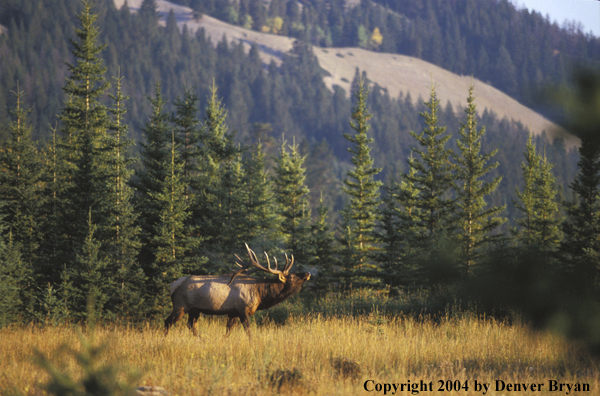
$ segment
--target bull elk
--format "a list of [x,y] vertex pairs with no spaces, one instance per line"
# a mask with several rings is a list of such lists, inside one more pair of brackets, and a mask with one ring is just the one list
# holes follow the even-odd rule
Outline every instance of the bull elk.
[[[310,273],[289,273],[294,262],[293,255],[290,261],[286,255],[286,263],[282,271],[277,269],[277,262],[275,258],[275,269],[271,268],[269,256],[264,252],[267,263],[267,269],[260,264],[256,255],[246,244],[249,261],[245,264],[236,254],[237,264],[241,268],[229,275],[221,276],[191,276],[183,277],[170,284],[170,290],[173,307],[171,314],[165,319],[165,336],[168,332],[169,328],[188,313],[188,328],[197,336],[195,325],[200,313],[207,315],[228,315],[226,334],[227,336],[236,322],[238,317],[250,338],[249,319],[257,310],[267,309],[279,303],[300,290],[304,282],[310,278]],[[262,280],[247,276],[256,271],[262,271],[279,276],[277,279]]]

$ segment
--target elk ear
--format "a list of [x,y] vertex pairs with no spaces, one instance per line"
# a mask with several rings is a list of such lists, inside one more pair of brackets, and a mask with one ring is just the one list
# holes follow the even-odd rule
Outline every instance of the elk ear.
[[283,283],[285,283],[286,279],[286,277],[281,273],[279,273],[279,280]]

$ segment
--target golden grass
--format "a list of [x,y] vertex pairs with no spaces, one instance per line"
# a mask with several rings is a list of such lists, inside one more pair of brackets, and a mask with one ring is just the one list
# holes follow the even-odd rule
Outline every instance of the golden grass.
[[[508,383],[545,383],[545,390],[532,392],[509,392],[520,395],[546,395],[549,379],[573,383],[589,383],[591,392],[585,394],[600,394],[598,366],[579,349],[557,336],[533,332],[521,324],[510,325],[493,320],[483,320],[470,317],[444,320],[440,323],[410,319],[387,319],[383,317],[343,318],[322,318],[318,316],[291,317],[285,326],[268,325],[252,326],[253,338],[249,341],[241,326],[237,326],[229,338],[224,338],[225,318],[200,319],[198,323],[200,338],[194,338],[181,321],[165,338],[161,328],[149,325],[142,329],[122,326],[98,326],[93,334],[95,342],[108,342],[110,346],[102,357],[102,362],[143,371],[135,386],[162,386],[175,395],[227,395],[307,394],[324,395],[382,395],[383,391],[366,393],[364,386],[365,380],[373,380],[377,383],[433,382],[433,391],[420,394],[459,395],[482,395],[473,388],[474,381],[491,383],[490,395],[510,393],[494,391],[494,380],[502,380]],[[11,327],[0,330],[0,393],[5,394],[11,389],[18,389],[28,395],[40,395],[49,376],[33,362],[33,347],[63,364],[66,368],[76,372],[76,362],[56,352],[63,343],[79,349],[77,327]],[[469,381],[470,389],[457,392],[437,392],[438,380]],[[287,370],[293,380],[278,387],[275,376]],[[354,362],[346,376],[339,372],[339,362]],[[559,395],[565,391],[547,394]]]

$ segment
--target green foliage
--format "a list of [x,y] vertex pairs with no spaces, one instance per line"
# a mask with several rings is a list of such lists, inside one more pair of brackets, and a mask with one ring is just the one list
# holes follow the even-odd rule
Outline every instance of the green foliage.
[[159,202],[153,198],[153,194],[158,194],[162,192],[164,182],[168,172],[167,168],[170,163],[170,154],[167,149],[171,136],[168,113],[164,109],[166,102],[162,96],[160,86],[156,84],[154,98],[148,98],[152,105],[152,111],[144,129],[145,142],[141,144],[142,149],[140,157],[143,168],[137,175],[135,186],[138,192],[136,199],[136,211],[140,214],[138,219],[141,230],[142,249],[140,253],[140,258],[144,266],[145,273],[149,275],[155,275],[150,269],[155,259],[154,252],[151,248],[152,242],[157,234],[156,226],[160,221],[161,208]]
[[0,327],[6,326],[16,321],[18,317],[23,311],[23,302],[21,299],[21,293],[29,274],[28,268],[24,266],[18,247],[13,241],[11,233],[6,233],[6,224],[2,218],[0,218]]
[[193,178],[197,175],[198,169],[197,156],[199,137],[199,121],[197,117],[199,97],[192,89],[186,89],[182,97],[175,100],[174,105],[176,110],[173,119],[173,123],[175,126],[175,131],[176,143],[180,146],[181,156],[184,166],[183,173],[186,186],[186,198],[191,193],[190,189]]
[[328,218],[329,209],[325,204],[322,192],[319,204],[316,208],[317,218],[311,226],[311,244],[314,249],[314,259],[310,262],[305,264],[317,267],[317,275],[311,278],[311,283],[315,283],[315,288],[320,291],[330,291],[336,278],[336,273],[334,273],[334,266],[336,263],[338,248],[336,244],[334,233],[331,229]]
[[452,172],[454,168],[450,162],[452,151],[445,147],[451,136],[448,134],[444,135],[447,128],[439,126],[438,113],[439,101],[436,96],[435,86],[432,86],[429,102],[425,103],[429,111],[420,113],[425,122],[426,126],[420,134],[410,131],[411,136],[417,141],[418,146],[413,149],[417,157],[409,161],[409,166],[415,170],[414,175],[406,177],[409,182],[413,184],[419,195],[416,205],[420,215],[421,226],[425,228],[427,233],[426,238],[435,245],[436,238],[444,236],[452,231],[453,225],[451,213],[455,201],[450,196],[450,192],[456,177]]
[[170,152],[170,162],[162,165],[166,174],[159,192],[150,193],[150,197],[159,209],[158,215],[159,220],[155,225],[155,232],[151,244],[155,253],[154,273],[159,276],[155,281],[158,288],[167,283],[195,270],[199,261],[189,254],[198,248],[201,239],[194,236],[190,229],[186,225],[191,212],[189,208],[189,201],[185,198],[184,169],[184,164],[179,155],[179,150],[175,142],[173,133],[171,143],[167,147]]
[[[273,62],[266,71],[254,46],[247,55],[242,44],[231,44],[224,39],[214,48],[202,33],[180,32],[172,12],[165,27],[159,26],[155,1],[146,0],[138,14],[100,2],[94,15],[91,3],[83,3],[70,59],[63,32],[53,21],[67,21],[67,0],[57,0],[48,34],[42,40],[36,30],[41,23],[37,13],[49,12],[48,0],[32,0],[38,11],[12,1],[0,7],[11,12],[10,20],[0,11],[0,23],[9,27],[9,33],[0,37],[0,87],[8,87],[20,78],[35,88],[26,94],[17,89],[9,117],[3,117],[9,89],[0,93],[0,120],[10,120],[2,148],[1,193],[6,205],[0,210],[12,231],[4,229],[0,280],[7,323],[23,313],[29,319],[59,323],[68,318],[87,318],[83,307],[90,291],[103,317],[143,317],[167,302],[166,283],[186,273],[221,273],[243,241],[260,250],[290,249],[299,263],[316,269],[315,288],[325,291],[339,285],[350,287],[385,284],[391,290],[451,282],[477,265],[487,265],[483,255],[491,249],[486,243],[501,237],[499,210],[519,182],[514,176],[526,138],[523,126],[499,119],[487,109],[477,118],[471,89],[466,123],[460,125],[450,105],[440,107],[433,88],[428,103],[414,107],[410,94],[393,99],[377,85],[368,97],[357,70],[355,108],[339,86],[331,94],[323,82],[323,73],[310,47],[298,41],[278,66]],[[242,23],[252,20],[255,30],[267,26],[281,34],[294,34],[323,45],[346,40],[367,40],[377,30],[385,40],[366,43],[387,51],[396,48],[463,70],[470,55],[453,4],[408,1],[400,14],[366,2],[345,12],[343,1],[305,3],[301,11],[296,2],[273,1],[267,9],[262,3],[187,1],[197,10],[203,8]],[[593,282],[598,256],[596,221],[586,211],[597,212],[597,142],[585,134],[579,166],[582,174],[573,184],[577,201],[567,206],[566,239],[562,247],[563,273]],[[531,195],[530,235],[525,241],[539,246],[547,254],[554,253],[559,237],[555,186],[573,178],[575,156],[558,139],[533,161],[538,170],[523,192]],[[491,50],[483,36],[476,52],[484,74],[491,64],[503,65],[492,78],[517,94],[522,87],[513,80],[545,70],[522,71],[523,57],[511,40],[503,40],[504,48]],[[383,199],[379,198],[380,176],[372,157],[399,170],[403,176],[386,187]],[[271,164],[275,131],[299,137],[303,145],[282,146],[279,157]],[[114,76],[121,62],[127,79],[117,77],[109,108],[103,103],[109,86],[103,77],[108,69]],[[132,135],[142,131],[141,165],[134,164]],[[346,134],[352,159],[341,136],[351,112],[354,135]],[[60,115],[61,125],[48,129],[44,111]],[[50,144],[38,151],[30,138],[35,132]],[[596,103],[593,95],[572,107],[586,110]],[[461,130],[458,139],[447,136],[443,125]],[[521,207],[508,203],[507,214],[514,219]],[[139,99],[153,89],[153,81],[162,81],[147,102]],[[407,163],[411,136],[418,144]],[[451,156],[448,148],[456,143],[461,155]],[[202,125],[197,115],[199,107],[206,106]],[[328,221],[337,222],[337,241]],[[322,189],[321,200],[308,192]],[[25,94],[33,110],[24,110]],[[402,133],[423,128],[422,134]],[[135,99],[129,105],[125,90]],[[59,97],[63,107],[52,108]],[[26,118],[37,120],[33,129]],[[216,81],[223,89],[217,97]],[[151,114],[142,127],[144,113]],[[534,142],[545,145],[544,136]],[[499,165],[489,164],[494,155]],[[338,187],[345,174],[343,191]]]
[[486,155],[481,153],[481,139],[485,132],[485,128],[477,129],[477,125],[475,99],[473,95],[473,86],[470,86],[467,100],[466,115],[466,122],[461,124],[459,132],[460,137],[457,143],[461,155],[453,155],[456,162],[456,168],[455,173],[457,181],[455,185],[456,199],[456,214],[458,222],[458,232],[457,236],[461,251],[461,264],[466,275],[472,274],[473,268],[481,265],[481,260],[486,251],[482,248],[488,243],[497,239],[501,236],[493,233],[506,219],[497,217],[506,207],[495,207],[487,208],[486,197],[490,195],[497,189],[502,177],[498,176],[488,182],[484,181],[484,177],[497,167],[498,163],[490,163],[491,159],[497,154],[497,149]]
[[281,223],[281,231],[286,239],[285,248],[292,253],[298,262],[308,264],[314,257],[313,245],[310,240],[310,210],[307,198],[309,191],[305,184],[305,170],[304,165],[305,157],[300,154],[298,146],[294,143],[289,147],[290,153],[286,147],[287,143],[284,139],[278,155],[275,159],[274,193],[280,209]]
[[221,101],[217,95],[217,88],[214,81],[205,111],[204,121],[200,136],[199,165],[200,173],[194,185],[198,195],[197,206],[194,210],[194,216],[200,220],[198,227],[212,254],[210,272],[221,270],[223,261],[229,260],[232,250],[244,242],[239,240],[239,236],[244,233],[244,184],[241,157],[242,151],[234,142],[235,132],[230,133],[227,123],[227,113]]
[[18,87],[15,93],[16,105],[10,112],[12,119],[8,127],[9,137],[7,141],[3,143],[0,149],[0,165],[3,170],[0,174],[0,199],[5,203],[0,209],[5,216],[5,220],[11,227],[12,243],[20,246],[21,256],[24,265],[31,270],[37,263],[37,251],[41,238],[41,209],[43,202],[41,185],[43,178],[43,165],[41,161],[41,156],[31,138],[32,129],[29,123],[28,116],[30,111],[25,108],[22,102],[24,94]]
[[124,102],[130,98],[122,93],[122,76],[115,79],[116,94],[109,95],[115,106],[109,110],[113,117],[110,126],[104,145],[106,158],[106,177],[107,199],[99,204],[106,207],[102,210],[107,216],[105,223],[106,227],[100,235],[103,252],[109,261],[107,272],[113,276],[113,290],[109,291],[110,298],[107,304],[107,309],[121,315],[137,315],[143,299],[142,292],[142,285],[145,280],[143,272],[137,261],[137,257],[141,247],[141,243],[139,239],[140,229],[136,224],[137,216],[133,203],[134,189],[129,185],[134,171],[130,168],[137,160],[129,155],[129,149],[135,144],[128,136],[129,130],[128,125],[124,123],[124,116],[127,111]]
[[356,266],[359,270],[366,273],[373,268],[369,261],[369,255],[374,247],[374,229],[377,218],[376,208],[378,204],[379,192],[382,183],[374,179],[377,174],[381,172],[381,168],[373,168],[374,161],[370,154],[370,145],[375,139],[368,137],[370,127],[369,120],[371,116],[367,109],[367,90],[362,79],[355,94],[356,103],[351,116],[353,120],[350,124],[355,133],[354,135],[344,134],[344,138],[354,145],[347,149],[353,156],[351,160],[354,168],[346,173],[348,177],[344,180],[343,190],[350,198],[350,203],[347,209],[347,213],[351,222],[349,230],[352,234],[352,238],[347,241],[357,253],[356,262],[350,265]]
[[557,250],[561,235],[560,228],[561,219],[557,216],[559,208],[556,199],[557,190],[555,184],[555,179],[551,171],[552,166],[545,155],[543,157],[536,153],[536,148],[530,135],[524,155],[526,160],[522,164],[524,187],[522,192],[517,190],[516,194],[520,201],[516,207],[521,211],[522,217],[516,221],[522,228],[519,239],[524,246],[531,249],[539,250],[545,258]]
[[578,164],[579,173],[571,185],[578,201],[565,203],[565,207],[567,214],[563,227],[565,236],[561,245],[561,250],[566,256],[564,262],[563,271],[571,286],[588,290],[594,285],[597,279],[600,260],[600,207],[599,195],[600,191],[600,141],[598,137],[598,110],[600,106],[600,79],[595,75],[588,72],[581,72],[576,82],[575,92],[566,97],[567,107],[571,120],[569,126],[581,140],[579,151],[580,158]]
[[272,252],[277,250],[284,240],[284,236],[280,230],[282,218],[278,212],[273,183],[265,170],[266,160],[261,142],[252,147],[249,154],[242,159],[242,163],[244,174],[244,210],[245,226],[240,240],[245,241],[257,251],[267,251]]
[[155,97],[150,99],[153,110],[145,129],[146,141],[143,145],[142,160],[144,168],[139,174],[137,186],[139,194],[138,203],[143,245],[140,257],[144,265],[145,276],[150,277],[154,308],[167,303],[167,294],[164,285],[182,276],[198,270],[205,260],[197,251],[201,240],[194,231],[190,219],[191,213],[191,199],[186,198],[186,187],[184,171],[185,164],[180,155],[180,149],[175,140],[175,131],[169,122],[170,116],[165,110],[165,101],[161,94],[160,86],[157,84]]
[[113,280],[107,270],[109,263],[108,258],[102,257],[100,252],[101,242],[96,239],[95,234],[98,227],[92,221],[92,213],[90,209],[86,223],[88,230],[82,245],[78,247],[75,253],[75,260],[72,265],[67,267],[65,271],[69,281],[69,285],[63,292],[69,310],[75,319],[90,319],[87,315],[89,312],[88,301],[92,301],[95,305],[91,307],[93,311],[101,313],[109,296],[109,288]]

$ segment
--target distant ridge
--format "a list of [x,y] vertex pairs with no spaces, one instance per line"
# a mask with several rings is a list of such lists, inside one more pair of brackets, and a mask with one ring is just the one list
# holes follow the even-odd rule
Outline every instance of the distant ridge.
[[[336,84],[348,92],[356,70],[365,71],[371,81],[386,89],[391,97],[397,98],[401,93],[405,95],[410,94],[414,102],[428,99],[432,83],[436,86],[437,97],[444,106],[448,101],[457,112],[465,107],[469,84],[474,84],[478,112],[482,113],[485,109],[495,113],[500,119],[505,118],[521,123],[537,136],[545,131],[550,139],[560,137],[564,139],[567,149],[579,146],[579,140],[562,128],[495,88],[470,76],[460,76],[420,59],[403,55],[374,52],[358,48],[328,48],[312,47],[321,67],[330,74],[323,79],[330,90]],[[196,20],[191,9],[162,0],[157,0],[157,9],[161,16],[161,23],[164,25],[168,14],[172,9],[180,27],[186,25],[193,33],[203,27],[207,37],[215,44],[226,36],[228,41],[243,42],[249,50],[251,45],[256,45],[259,50],[261,59],[267,64],[273,61],[280,64],[283,54],[292,50],[294,39],[287,37],[263,33],[228,24],[206,15]],[[126,0],[133,12],[139,10],[142,0]],[[122,7],[125,0],[114,0],[117,7]]]

